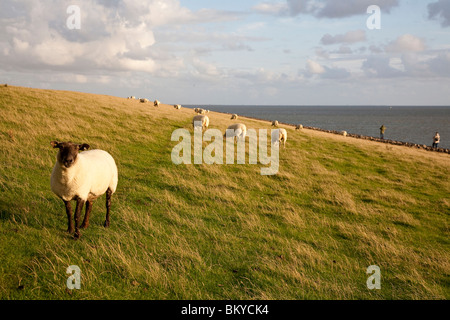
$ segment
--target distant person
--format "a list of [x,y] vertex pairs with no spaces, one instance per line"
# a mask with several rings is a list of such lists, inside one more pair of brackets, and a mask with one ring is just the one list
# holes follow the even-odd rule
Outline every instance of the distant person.
[[380,138],[383,139],[384,139],[384,135],[386,128],[384,125],[384,123],[380,128]]
[[433,143],[432,147],[434,148],[437,148],[439,143],[440,143],[440,136],[438,132],[436,132],[435,136],[433,138]]

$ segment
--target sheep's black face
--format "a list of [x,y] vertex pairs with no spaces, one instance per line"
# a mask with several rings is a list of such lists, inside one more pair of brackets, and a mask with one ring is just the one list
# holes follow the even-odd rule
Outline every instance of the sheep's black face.
[[51,144],[54,148],[58,148],[59,150],[57,157],[57,159],[61,166],[66,168],[70,168],[76,161],[79,151],[83,151],[89,149],[89,144],[75,144],[71,142],[62,142],[52,141]]

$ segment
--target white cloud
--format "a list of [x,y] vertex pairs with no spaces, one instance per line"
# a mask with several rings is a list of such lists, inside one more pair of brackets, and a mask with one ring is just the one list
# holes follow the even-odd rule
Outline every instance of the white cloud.
[[391,59],[386,56],[377,56],[373,55],[368,57],[362,66],[362,69],[368,77],[375,78],[393,78],[398,77],[404,75],[403,72],[399,71],[398,69],[391,66]]
[[[0,46],[0,69],[24,68],[43,69],[57,67],[58,71],[78,70],[77,72],[90,72],[94,70],[125,71],[142,71],[161,75],[171,69],[170,65],[183,66],[180,62],[180,57],[154,48],[157,41],[154,29],[163,26],[168,30],[174,30],[183,25],[210,23],[239,19],[238,13],[209,9],[202,9],[196,12],[181,6],[179,0],[154,0],[146,1],[130,0],[114,1],[92,0],[81,0],[77,2],[81,12],[81,30],[70,30],[66,25],[66,20],[71,15],[66,13],[66,9],[72,2],[52,0],[46,1],[2,0],[0,19]],[[251,50],[246,38],[221,37],[216,35],[220,50]],[[158,63],[161,59],[165,63]]]
[[311,74],[321,74],[325,72],[325,70],[323,66],[322,66],[318,63],[312,60],[308,59],[306,65],[306,70]]
[[424,51],[425,47],[424,40],[418,37],[414,36],[410,34],[406,34],[399,37],[394,41],[388,44],[385,48],[387,52],[417,52]]
[[285,13],[289,10],[288,9],[287,3],[277,2],[279,3],[271,3],[266,2],[258,4],[252,8],[254,11],[265,14],[280,15]]
[[364,30],[356,30],[354,31],[350,31],[344,34],[340,34],[333,36],[329,34],[324,35],[321,40],[321,43],[324,45],[343,44],[341,43],[349,44],[353,43],[362,42],[366,40],[366,34]]

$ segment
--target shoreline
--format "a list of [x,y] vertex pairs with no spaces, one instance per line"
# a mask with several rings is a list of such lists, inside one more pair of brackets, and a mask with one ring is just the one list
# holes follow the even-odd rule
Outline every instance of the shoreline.
[[[347,137],[355,138],[356,139],[367,140],[381,143],[407,147],[412,148],[421,149],[427,151],[441,153],[445,153],[450,154],[450,148],[435,148],[423,144],[419,144],[410,142],[406,142],[388,139],[383,139],[375,137],[351,133],[347,133]],[[330,130],[319,128],[317,127],[303,126],[303,129],[318,131],[342,136],[342,131]],[[248,116],[238,115],[239,117],[249,119],[271,123],[271,120],[262,119]],[[297,124],[286,123],[278,121],[280,125],[290,126],[295,128]],[[210,111],[230,115],[234,114],[232,113],[220,111]]]

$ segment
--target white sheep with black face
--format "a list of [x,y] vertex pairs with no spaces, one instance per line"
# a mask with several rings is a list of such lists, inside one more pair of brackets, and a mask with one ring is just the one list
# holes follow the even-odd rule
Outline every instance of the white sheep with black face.
[[154,102],[154,106],[157,107],[161,106],[160,105],[160,101],[156,100]]
[[272,126],[278,127],[279,123],[276,119],[275,121],[272,121]]
[[175,109],[180,110],[181,109],[181,105],[177,104],[178,105],[174,105],[174,107]]
[[[106,207],[107,211],[104,226],[108,227],[110,223],[109,216],[110,216],[111,196],[116,190],[118,182],[118,170],[115,162],[112,156],[104,150],[96,150],[84,151],[89,149],[89,144],[77,144],[70,142],[63,142],[51,141],[52,148],[58,148],[57,160],[54,166],[51,176],[51,188],[54,193],[63,200],[65,206],[68,219],[68,233],[75,231],[75,238],[80,238],[79,227],[79,221],[83,205],[86,203],[86,213],[81,228],[87,228],[89,224],[89,218],[93,203],[97,198],[106,193]],[[76,200],[76,207],[74,219],[75,229],[72,220],[72,210],[70,201]]]
[[237,120],[238,119],[238,115],[236,114],[234,114],[231,116],[231,120]]

